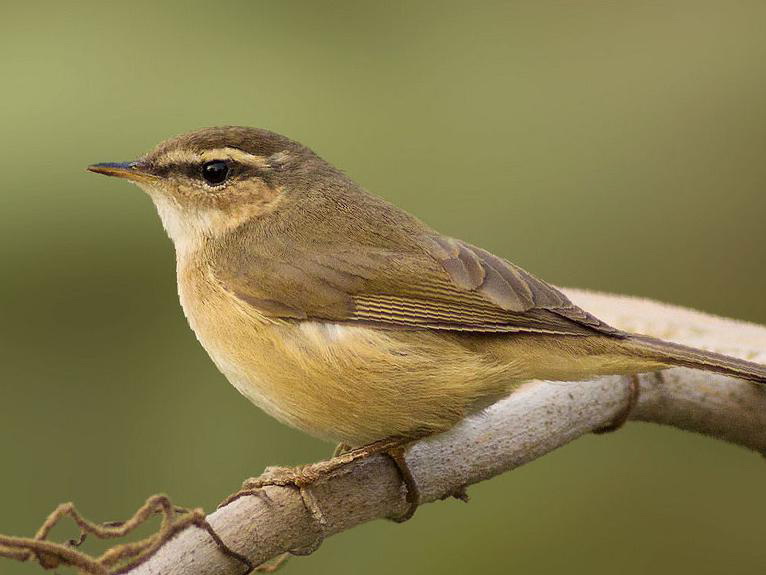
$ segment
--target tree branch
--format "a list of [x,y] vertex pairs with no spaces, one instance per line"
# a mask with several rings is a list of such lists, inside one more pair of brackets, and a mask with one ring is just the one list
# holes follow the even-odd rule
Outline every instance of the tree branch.
[[[460,493],[464,487],[518,467],[615,420],[624,409],[630,393],[628,379],[614,376],[576,383],[531,382],[487,410],[463,421],[449,432],[419,441],[409,447],[405,456],[425,503]],[[259,564],[290,550],[314,549],[321,539],[373,519],[395,516],[406,510],[405,495],[397,469],[387,456],[377,455],[343,467],[310,487],[312,500],[308,506],[297,490],[287,487],[265,487],[263,496],[243,496],[208,516],[209,523],[228,547]],[[714,374],[679,368],[640,376],[640,394],[630,419],[664,424],[717,437],[766,454],[766,391],[757,385]],[[762,362],[766,360],[766,328],[641,299],[565,290],[573,301],[615,326]],[[190,527],[165,544],[156,554],[130,572],[135,575],[161,574],[241,574],[243,564],[225,555],[205,531]],[[322,525],[309,510],[313,505],[321,511]]]
[[[154,497],[129,521],[111,527],[78,520],[84,532],[114,536],[146,515],[162,508],[165,517],[159,536],[110,550],[87,571],[106,574],[119,558],[137,558],[117,571],[134,575],[239,575],[245,571],[245,560],[256,566],[285,552],[310,552],[326,537],[374,519],[401,515],[408,507],[399,473],[389,456],[375,455],[340,467],[302,492],[292,487],[267,486],[257,493],[238,498],[204,518],[199,510],[178,517],[166,497]],[[405,458],[419,488],[422,504],[462,493],[464,487],[489,478],[533,460],[585,434],[609,425],[623,413],[631,397],[630,378],[611,376],[583,382],[530,382],[483,412],[465,419],[449,432],[415,442],[407,448]],[[664,424],[716,437],[766,454],[766,387],[706,372],[680,368],[639,376],[639,397],[630,419]],[[766,327],[713,316],[646,300],[566,289],[572,301],[617,327],[766,363]],[[86,567],[90,556],[73,555],[69,548],[44,541],[46,532],[55,522],[53,513],[34,540],[0,536],[0,556],[26,560],[34,555],[47,567],[78,560]],[[68,503],[56,512],[79,517]]]

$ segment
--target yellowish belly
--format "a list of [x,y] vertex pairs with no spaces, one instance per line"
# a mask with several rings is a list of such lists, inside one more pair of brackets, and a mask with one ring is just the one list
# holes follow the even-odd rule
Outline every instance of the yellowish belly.
[[358,445],[393,435],[409,435],[448,429],[478,403],[487,404],[486,396],[497,398],[506,393],[510,379],[508,366],[499,364],[484,354],[475,352],[448,336],[426,332],[385,331],[355,326],[313,322],[285,322],[268,320],[218,286],[211,277],[203,283],[179,282],[179,291],[184,311],[200,342],[226,377],[244,396],[274,417],[316,436]]
[[383,330],[354,325],[313,322],[290,322],[270,320],[217,285],[212,275],[195,274],[193,283],[179,274],[179,292],[185,313],[200,342],[226,377],[245,397],[279,420],[319,437],[359,445],[393,435],[409,436],[448,429],[468,413],[506,395],[517,383],[530,379],[578,379],[600,373],[640,371],[642,366],[624,364],[613,352],[613,344],[604,337],[571,337],[562,342],[562,336],[511,335],[491,337],[453,334],[446,332]]

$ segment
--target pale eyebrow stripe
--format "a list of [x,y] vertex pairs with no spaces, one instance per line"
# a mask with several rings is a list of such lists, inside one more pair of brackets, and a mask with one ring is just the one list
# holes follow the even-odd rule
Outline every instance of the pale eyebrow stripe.
[[269,169],[270,165],[267,157],[247,153],[237,148],[227,147],[198,152],[178,149],[170,151],[163,155],[155,161],[156,165],[161,167],[170,165],[203,163],[208,161],[229,159],[241,164],[253,167],[257,169]]

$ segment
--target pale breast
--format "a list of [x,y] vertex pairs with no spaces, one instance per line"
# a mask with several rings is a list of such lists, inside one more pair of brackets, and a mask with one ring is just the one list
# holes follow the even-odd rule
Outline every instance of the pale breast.
[[274,394],[269,384],[259,372],[257,358],[261,356],[258,349],[264,345],[264,330],[271,322],[226,292],[218,282],[208,265],[178,265],[178,284],[179,298],[185,315],[198,340],[218,368],[241,394],[268,413],[284,421],[285,415],[278,402],[272,399]]

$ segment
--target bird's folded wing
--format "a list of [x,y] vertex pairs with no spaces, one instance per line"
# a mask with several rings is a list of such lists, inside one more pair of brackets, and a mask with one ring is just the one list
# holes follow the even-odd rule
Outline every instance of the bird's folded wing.
[[339,246],[312,246],[310,250],[284,245],[263,254],[256,250],[214,272],[224,288],[268,317],[292,320],[321,320],[341,322],[358,322],[383,327],[405,329],[432,329],[468,332],[523,332],[583,335],[598,333],[616,335],[621,333],[571,303],[563,293],[520,268],[481,249],[445,236],[432,235],[419,238],[414,246],[407,247],[355,246],[353,250]]

